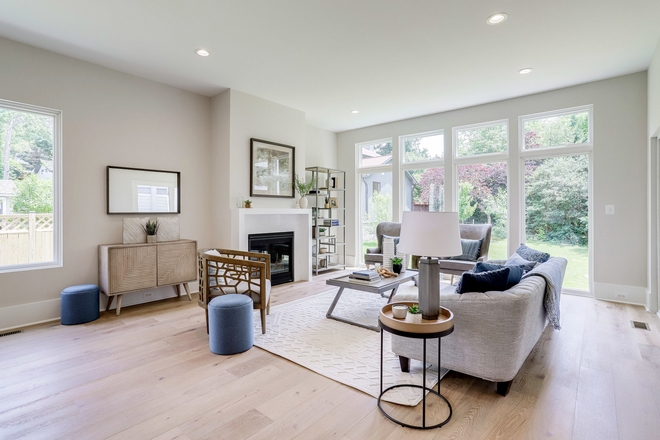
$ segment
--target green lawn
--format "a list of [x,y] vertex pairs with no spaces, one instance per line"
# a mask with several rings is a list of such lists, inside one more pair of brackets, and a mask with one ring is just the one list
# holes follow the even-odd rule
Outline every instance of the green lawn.
[[[528,241],[527,246],[542,251],[547,252],[552,256],[560,256],[568,259],[568,264],[564,281],[563,287],[584,290],[588,290],[588,248],[579,246],[567,245],[562,245],[540,242]],[[505,239],[492,239],[489,252],[489,259],[494,260],[506,259],[508,255],[507,248],[507,244]],[[363,243],[363,254],[366,253],[366,249],[370,247],[376,247],[376,241]]]

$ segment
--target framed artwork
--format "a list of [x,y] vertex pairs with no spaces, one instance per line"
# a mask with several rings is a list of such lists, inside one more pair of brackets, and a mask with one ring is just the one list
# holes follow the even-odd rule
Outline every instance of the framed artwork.
[[329,204],[330,208],[338,208],[338,199],[335,197],[330,197],[329,200]]
[[336,177],[331,177],[330,180],[330,188],[337,188],[336,183]]
[[250,141],[251,150],[250,159],[250,197],[272,197],[295,198],[293,183],[295,168],[295,147],[277,143],[251,138]]

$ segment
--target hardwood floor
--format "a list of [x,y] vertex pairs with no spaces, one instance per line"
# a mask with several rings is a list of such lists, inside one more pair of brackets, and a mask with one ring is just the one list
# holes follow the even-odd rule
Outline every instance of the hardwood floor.
[[[547,329],[518,374],[507,398],[495,394],[495,384],[453,372],[442,381],[442,391],[453,405],[453,419],[443,428],[425,432],[403,428],[385,419],[378,410],[375,399],[255,347],[237,356],[218,356],[209,352],[203,310],[185,297],[124,308],[120,316],[102,313],[101,319],[85,325],[65,326],[54,323],[25,328],[24,333],[0,338],[0,438],[59,439],[244,439],[300,439],[333,438],[347,440],[380,439],[477,439],[488,438],[515,439],[658,439],[660,428],[660,319],[638,307],[566,295],[562,297],[562,331]],[[312,283],[297,283],[273,288],[273,306],[330,289],[324,281],[342,273],[331,272],[315,278]],[[391,405],[390,410],[400,418],[412,423],[420,418],[415,409]],[[445,417],[445,408],[430,399],[427,418]],[[631,328],[630,319],[649,322],[652,331]]]

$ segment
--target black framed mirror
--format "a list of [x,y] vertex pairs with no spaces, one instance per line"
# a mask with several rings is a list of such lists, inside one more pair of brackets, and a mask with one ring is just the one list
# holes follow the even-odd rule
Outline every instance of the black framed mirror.
[[107,200],[107,214],[147,214],[180,213],[180,172],[111,166],[107,166],[106,178]]

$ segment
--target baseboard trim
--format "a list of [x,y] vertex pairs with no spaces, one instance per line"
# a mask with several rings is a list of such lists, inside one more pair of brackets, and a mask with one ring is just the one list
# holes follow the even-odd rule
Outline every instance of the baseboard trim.
[[596,299],[628,304],[639,305],[646,306],[647,292],[647,288],[645,287],[623,285],[594,282],[594,298]]
[[[6,331],[54,321],[59,321],[61,316],[60,298],[55,299],[0,308],[0,331]],[[177,297],[172,286],[160,288],[128,293],[122,298],[122,307],[152,302],[164,299]],[[107,298],[104,294],[100,294],[100,310],[102,313],[105,309]],[[190,283],[191,294],[198,293],[197,283]],[[151,293],[151,298],[145,298],[146,293]],[[116,306],[116,301],[113,301],[112,311]],[[182,296],[185,296],[185,292],[182,287]]]

